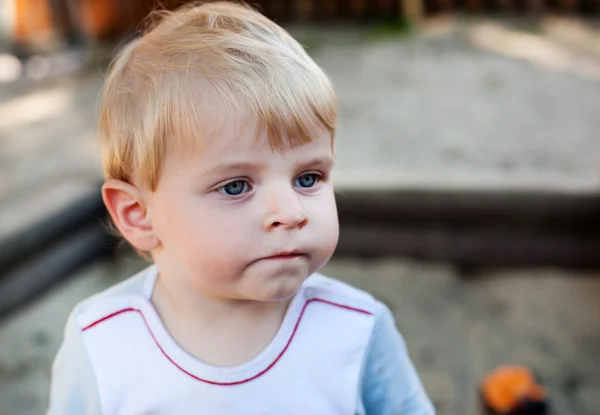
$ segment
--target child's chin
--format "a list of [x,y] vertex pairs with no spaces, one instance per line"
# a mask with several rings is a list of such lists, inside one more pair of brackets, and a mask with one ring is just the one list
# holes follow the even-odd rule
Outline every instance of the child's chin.
[[260,297],[262,297],[262,301],[283,301],[291,299],[300,289],[305,278],[300,277],[294,278],[287,277],[283,277],[282,281],[278,281],[276,284],[270,283],[273,285],[267,288],[266,286],[264,291]]

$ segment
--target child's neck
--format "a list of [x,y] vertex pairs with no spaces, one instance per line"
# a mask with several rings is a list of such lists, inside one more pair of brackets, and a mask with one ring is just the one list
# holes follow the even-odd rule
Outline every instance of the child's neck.
[[288,308],[289,301],[269,302],[248,301],[225,299],[203,294],[189,287],[173,286],[165,283],[164,279],[158,276],[151,300],[167,329],[176,342],[187,352],[204,362],[216,366],[236,366],[249,361],[267,347],[277,332]]

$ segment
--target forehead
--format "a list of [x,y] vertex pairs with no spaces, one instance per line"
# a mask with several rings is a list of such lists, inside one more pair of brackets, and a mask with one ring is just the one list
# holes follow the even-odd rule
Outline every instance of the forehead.
[[331,134],[326,128],[318,126],[311,128],[311,138],[309,142],[292,146],[286,136],[281,138],[281,145],[275,148],[267,133],[267,129],[253,122],[226,122],[217,128],[207,129],[202,136],[195,139],[192,146],[176,152],[178,157],[192,159],[196,162],[200,161],[213,162],[218,159],[248,159],[266,157],[290,157],[294,155],[300,156],[304,155],[311,156],[325,156],[333,154],[333,140]]

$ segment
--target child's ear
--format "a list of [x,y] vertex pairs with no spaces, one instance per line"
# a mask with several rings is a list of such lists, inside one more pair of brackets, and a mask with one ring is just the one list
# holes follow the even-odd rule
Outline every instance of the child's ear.
[[159,241],[154,232],[145,200],[143,192],[137,187],[120,180],[111,179],[106,181],[102,187],[102,195],[104,203],[107,208],[114,223],[123,237],[135,248],[140,251],[148,252],[154,249],[159,245]]

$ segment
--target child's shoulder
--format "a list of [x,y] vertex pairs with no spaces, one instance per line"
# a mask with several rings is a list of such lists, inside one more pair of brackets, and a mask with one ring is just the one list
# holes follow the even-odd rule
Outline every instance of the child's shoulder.
[[153,265],[142,270],[136,274],[110,287],[83,300],[74,307],[69,318],[74,323],[82,329],[98,321],[107,317],[126,310],[134,308],[141,298],[148,298],[148,291],[153,283],[153,278],[156,273],[156,267]]
[[316,273],[307,279],[303,287],[305,295],[308,300],[320,301],[330,303],[334,305],[371,315],[377,317],[385,309],[384,305],[369,293],[337,279],[331,278],[319,273]]

